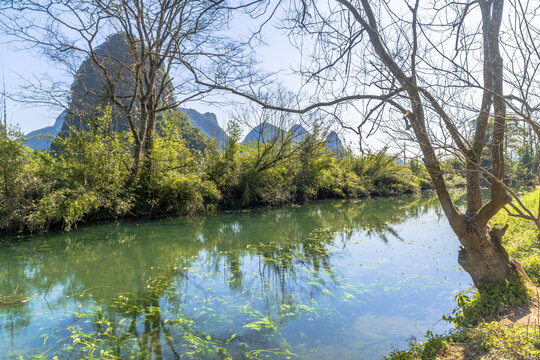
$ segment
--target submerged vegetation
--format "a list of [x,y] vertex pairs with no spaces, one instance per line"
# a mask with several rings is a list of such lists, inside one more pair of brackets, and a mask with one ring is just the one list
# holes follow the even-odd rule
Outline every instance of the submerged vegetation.
[[[0,328],[0,350],[9,356],[44,359],[117,359],[154,359],[158,358],[203,359],[327,359],[336,354],[351,358],[360,351],[367,358],[381,354],[394,339],[401,341],[409,335],[408,320],[421,319],[417,326],[422,329],[436,320],[437,309],[449,307],[448,287],[455,288],[463,274],[452,269],[452,259],[413,266],[407,261],[419,257],[429,259],[449,251],[444,241],[433,244],[430,235],[439,233],[439,226],[425,224],[425,220],[442,217],[435,196],[426,195],[356,201],[327,201],[301,206],[160,221],[144,221],[96,225],[77,232],[56,232],[14,243],[1,249],[0,258],[9,267],[8,277],[0,278],[0,290],[9,292],[19,284],[18,292],[24,295],[42,293],[29,302],[3,310],[6,326]],[[364,330],[380,316],[388,316],[404,326],[404,330],[385,332],[396,325],[388,322],[375,333]],[[430,275],[415,277],[418,272],[449,276],[450,280],[433,282]],[[350,340],[370,346],[349,347]],[[427,236],[411,236],[422,228]],[[45,298],[41,290],[50,286],[49,294]],[[27,272],[31,266],[40,271]],[[419,299],[412,305],[410,298]]]
[[22,304],[30,300],[31,298],[32,297],[27,297],[21,294],[16,289],[10,294],[4,295],[0,295],[0,307],[4,307]]
[[[69,88],[49,69],[41,76],[20,77],[20,94],[2,92],[3,110],[0,119],[0,236],[42,233],[59,228],[69,231],[80,224],[121,218],[168,217],[307,202],[311,200],[402,195],[433,188],[441,204],[435,214],[445,217],[460,246],[458,261],[478,290],[456,294],[457,308],[443,319],[456,325],[448,335],[428,334],[428,341],[391,354],[393,359],[453,357],[530,359],[540,357],[540,316],[507,326],[502,322],[521,310],[538,313],[538,293],[531,288],[540,284],[540,216],[539,189],[520,200],[514,190],[521,184],[539,186],[540,158],[539,88],[540,38],[536,6],[517,0],[404,2],[339,0],[330,4],[313,1],[290,2],[230,1],[93,1],[24,0],[4,2],[0,7],[0,37],[20,50],[34,50],[75,79]],[[240,260],[251,256],[260,262],[249,270],[262,278],[257,308],[234,301],[219,305],[210,297],[191,299],[193,308],[183,308],[190,294],[178,285],[198,275],[190,272],[192,263],[208,261],[219,245],[196,252],[180,266],[159,264],[163,272],[148,270],[133,282],[145,284],[134,293],[119,291],[131,272],[118,279],[112,301],[105,302],[83,292],[70,291],[88,305],[59,328],[58,342],[51,346],[45,334],[42,347],[49,348],[36,358],[48,358],[52,349],[64,358],[161,358],[165,348],[174,358],[234,358],[295,357],[282,333],[288,318],[333,316],[333,304],[354,300],[364,283],[330,289],[325,283],[339,284],[340,277],[328,262],[338,236],[346,237],[349,224],[336,231],[329,226],[294,236],[290,243],[270,237],[247,244],[251,247],[223,253],[204,276],[217,285],[215,277],[223,274],[227,289],[250,291]],[[30,150],[20,132],[7,126],[6,98],[31,104],[66,105],[49,152]],[[190,101],[211,101],[211,92],[226,106],[236,103],[245,117],[231,121],[226,135],[214,116],[204,128],[205,137],[178,109]],[[387,244],[389,234],[401,240],[389,211],[384,220],[365,213],[361,221],[376,224],[365,233],[376,234]],[[343,147],[336,133],[327,134],[318,125],[333,123],[357,135],[362,157]],[[276,135],[253,143],[241,143],[239,122],[264,125]],[[281,286],[299,279],[311,279],[290,297],[273,303],[267,291],[272,281]],[[385,148],[375,153],[363,153],[368,136],[383,133],[381,141],[403,149],[403,163]],[[266,121],[281,118],[310,125],[299,137]],[[23,307],[28,299],[16,291],[0,297],[0,307]],[[295,50],[264,52],[264,43],[279,43],[277,29]],[[267,71],[265,64],[298,59],[293,71]],[[231,242],[238,240],[241,225],[238,221],[218,234],[229,233]],[[22,283],[42,270],[32,264],[23,270]],[[465,188],[461,205],[449,190]],[[192,241],[211,244],[201,233],[192,233]],[[122,259],[112,259],[112,274],[119,270]],[[325,305],[314,303],[315,294],[324,294]],[[231,330],[229,314],[242,324]],[[405,161],[408,146],[416,158]],[[256,333],[263,341],[252,347]],[[483,197],[483,188],[489,188],[490,198]],[[378,289],[389,293],[395,284]],[[272,235],[281,231],[270,226]],[[94,268],[83,276],[94,276]]]
[[[251,146],[241,145],[238,125],[231,124],[229,137],[222,152],[214,141],[201,135],[196,128],[189,127],[184,117],[174,114],[162,117],[152,150],[134,179],[131,169],[133,141],[129,133],[110,130],[110,108],[106,108],[83,130],[71,129],[71,136],[55,138],[51,152],[33,151],[24,146],[23,136],[15,131],[5,129],[0,138],[1,153],[10,154],[0,159],[0,230],[7,233],[28,232],[42,232],[55,227],[61,227],[68,230],[81,222],[124,217],[182,215],[234,208],[281,205],[321,198],[340,198],[376,195],[394,195],[418,192],[420,181],[411,170],[383,152],[360,158],[350,152],[336,153],[326,147],[323,134],[317,132],[298,143],[289,136]],[[186,136],[186,127],[197,136]]]

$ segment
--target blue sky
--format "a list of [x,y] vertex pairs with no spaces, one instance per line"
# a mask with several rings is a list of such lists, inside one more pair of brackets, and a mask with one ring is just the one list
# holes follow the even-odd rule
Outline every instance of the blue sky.
[[[71,75],[65,71],[57,68],[44,56],[36,49],[30,50],[17,50],[14,45],[7,44],[8,38],[0,34],[0,66],[5,78],[6,88],[8,94],[16,93],[24,84],[22,77],[30,78],[34,76],[38,77],[43,74],[55,79],[61,80],[68,84],[72,82]],[[269,23],[265,28],[263,39],[267,45],[257,48],[257,54],[263,69],[270,72],[279,72],[277,80],[291,90],[298,89],[301,85],[299,77],[293,75],[292,68],[298,68],[301,58],[297,50],[292,46],[283,30],[278,30]],[[63,109],[58,107],[54,108],[23,103],[17,103],[8,99],[8,121],[12,124],[17,124],[24,133],[37,129],[52,125]],[[233,108],[221,105],[211,105],[211,97],[209,102],[190,102],[181,105],[185,107],[192,108],[202,113],[209,112],[215,113],[221,126],[225,128]],[[247,21],[237,19],[233,24],[230,34],[235,37],[241,34],[250,34],[249,27],[255,27]],[[347,144],[357,144],[357,137],[351,133],[347,134],[341,133]],[[375,148],[383,147],[376,138],[373,142]],[[226,99],[232,95],[216,97],[218,99]],[[246,127],[244,131],[244,135],[250,130]],[[337,126],[333,126],[335,130],[340,130]]]
[[[22,79],[45,74],[55,79],[60,79],[71,84],[71,76],[67,72],[57,68],[44,56],[36,49],[16,49],[20,45],[8,44],[9,38],[4,35],[0,34],[0,68],[4,75],[7,94],[15,94],[26,82]],[[286,75],[291,74],[291,67],[297,65],[298,61],[296,51],[279,31],[272,28],[263,39],[269,45],[258,49],[258,54],[263,68],[268,71],[281,73],[279,80],[294,87],[294,80]],[[56,118],[63,109],[15,102],[8,99],[8,121],[12,124],[18,124],[24,133],[53,124]],[[213,106],[205,102],[191,102],[182,106],[193,108],[203,113],[208,111],[216,113],[220,124],[224,127],[227,121],[228,114],[231,109],[225,108],[221,105]],[[238,32],[243,29],[233,29],[232,32]]]
[[[16,93],[24,85],[23,76],[29,77],[45,72],[54,77],[62,78],[66,78],[66,75],[49,65],[45,58],[40,56],[35,50],[21,50],[17,51],[14,47],[3,43],[8,39],[4,36],[0,35],[0,65],[5,81],[6,93],[11,94]],[[26,133],[32,130],[53,124],[56,117],[61,110],[42,107],[38,107],[22,103],[17,103],[8,99],[7,102],[7,108],[8,122],[12,124],[18,124],[21,130]]]

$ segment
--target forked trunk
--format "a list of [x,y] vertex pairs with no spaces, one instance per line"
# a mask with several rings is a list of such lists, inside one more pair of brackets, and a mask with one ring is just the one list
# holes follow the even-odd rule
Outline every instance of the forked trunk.
[[455,229],[462,246],[459,252],[458,262],[470,275],[476,288],[481,288],[490,283],[500,285],[504,285],[518,270],[516,266],[501,243],[506,227],[499,229],[490,229],[489,226],[480,226],[471,220],[465,220],[459,229]]
[[[409,100],[410,109],[401,109],[408,127],[412,128],[423,156],[423,160],[430,175],[445,214],[462,245],[459,255],[458,261],[471,276],[476,287],[481,288],[490,283],[501,285],[518,273],[524,274],[521,267],[509,257],[501,242],[505,229],[494,230],[490,231],[489,221],[511,200],[502,184],[505,178],[505,165],[503,149],[506,126],[506,103],[503,95],[504,63],[501,55],[499,35],[503,17],[504,0],[478,1],[482,16],[482,30],[484,59],[483,64],[484,85],[481,112],[476,122],[474,142],[472,148],[449,114],[443,108],[444,101],[440,100],[425,87],[420,87],[416,69],[418,39],[417,30],[418,0],[415,7],[410,7],[412,14],[412,53],[411,68],[406,68],[398,56],[388,51],[388,40],[381,36],[377,16],[369,0],[362,0],[355,2],[348,0],[336,0],[346,8],[366,33],[377,57],[397,81],[391,83],[391,87],[397,94],[404,95],[404,90]],[[438,114],[452,140],[452,144],[467,160],[468,179],[467,188],[468,210],[465,215],[456,207],[449,192],[432,138],[435,134],[429,130],[424,104],[427,100],[430,109]],[[491,200],[483,205],[480,189],[480,173],[478,167],[486,140],[487,125],[491,114],[493,115],[493,134],[491,138],[492,161],[491,182]]]

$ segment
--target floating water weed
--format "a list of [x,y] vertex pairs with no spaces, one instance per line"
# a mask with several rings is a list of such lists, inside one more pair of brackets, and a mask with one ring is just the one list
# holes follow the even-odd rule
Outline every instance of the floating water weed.
[[0,307],[9,306],[20,305],[25,303],[31,300],[34,297],[27,297],[23,295],[18,293],[16,291],[11,294],[5,295],[0,295]]

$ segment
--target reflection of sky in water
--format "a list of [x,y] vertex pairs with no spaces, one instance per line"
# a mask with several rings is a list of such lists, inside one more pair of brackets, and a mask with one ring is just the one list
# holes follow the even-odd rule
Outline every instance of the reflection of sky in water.
[[[454,293],[468,286],[470,279],[456,265],[458,243],[432,197],[342,202],[332,201],[292,208],[244,213],[230,213],[176,220],[88,226],[70,233],[57,233],[31,239],[0,250],[0,293],[9,293],[15,290],[35,298],[20,306],[0,309],[0,353],[9,358],[44,354],[50,358],[72,342],[68,328],[74,324],[89,332],[102,331],[88,315],[97,313],[118,326],[118,332],[127,334],[121,354],[126,356],[133,346],[143,347],[149,357],[175,358],[174,352],[180,354],[191,349],[185,339],[186,327],[222,343],[232,335],[237,334],[227,345],[231,352],[285,347],[302,358],[340,359],[378,358],[391,349],[391,345],[403,346],[411,335],[420,337],[428,330],[442,331],[449,326],[440,320],[442,315],[452,310]],[[265,317],[276,327],[272,330],[256,328]],[[154,311],[133,310],[125,304],[143,304]],[[149,337],[155,340],[146,348],[142,345]],[[277,354],[268,358],[283,358]]]

